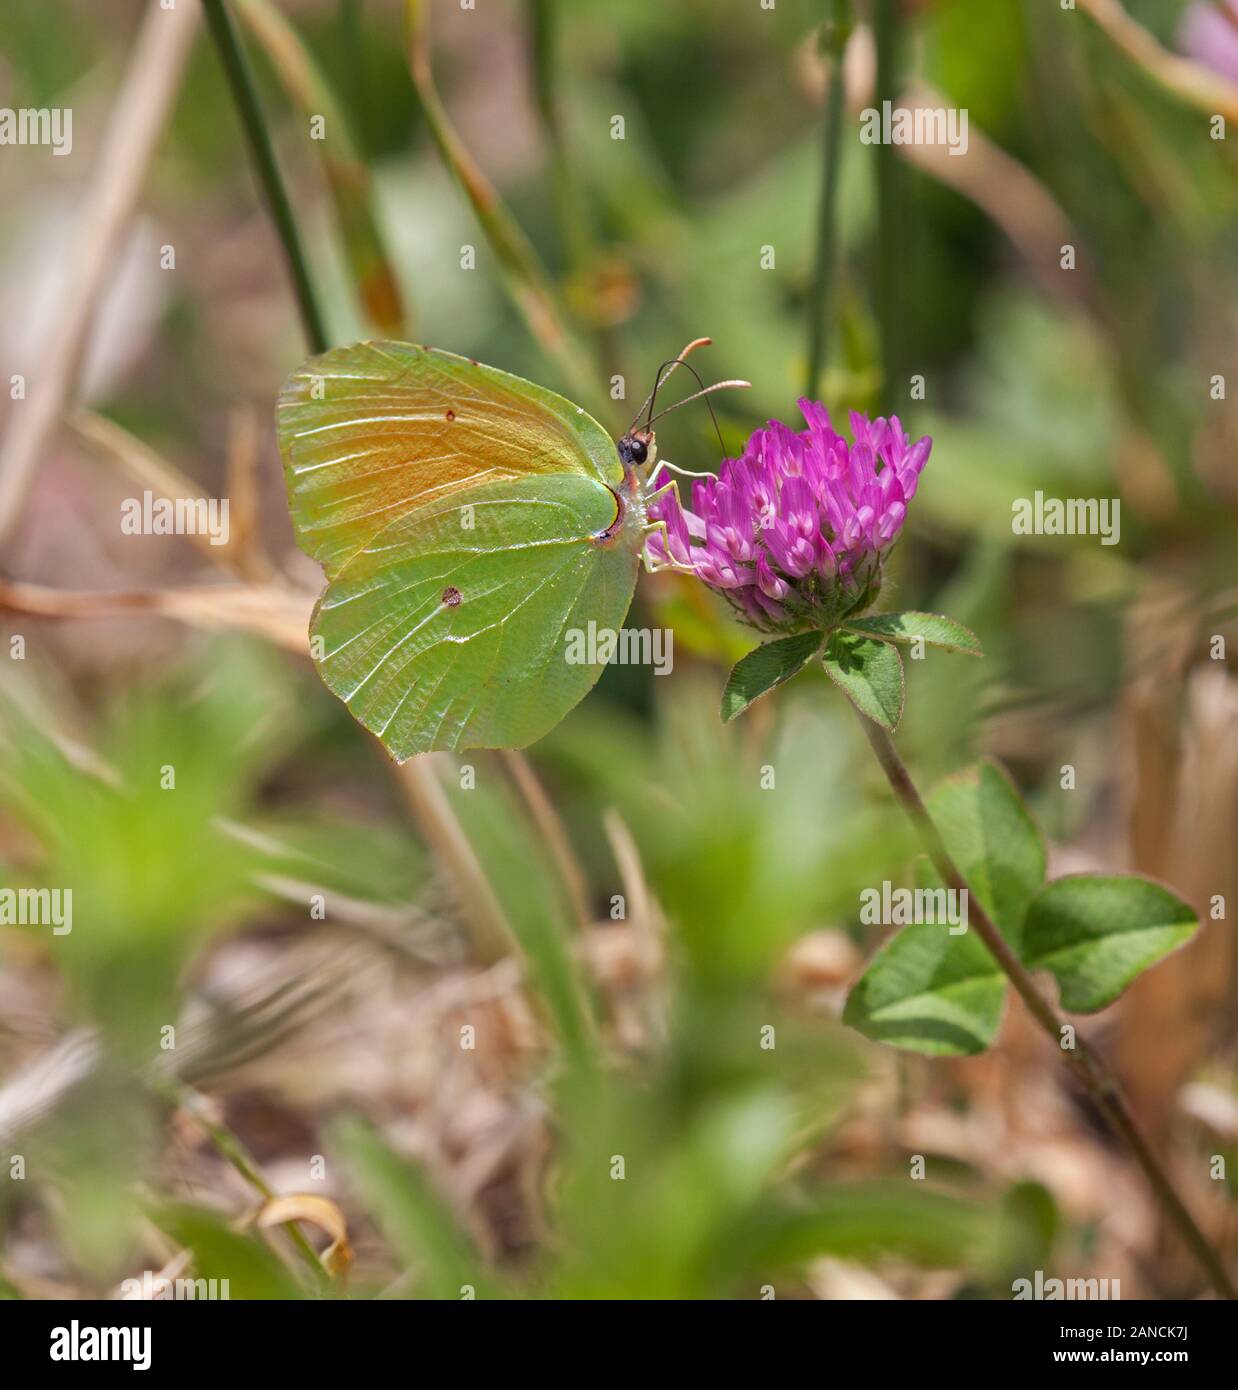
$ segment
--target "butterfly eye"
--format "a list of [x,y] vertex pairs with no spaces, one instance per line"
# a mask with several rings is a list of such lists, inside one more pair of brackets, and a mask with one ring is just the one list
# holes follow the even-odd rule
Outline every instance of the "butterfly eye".
[[636,464],[643,464],[647,458],[647,447],[644,441],[630,436],[621,441],[620,452],[626,461]]

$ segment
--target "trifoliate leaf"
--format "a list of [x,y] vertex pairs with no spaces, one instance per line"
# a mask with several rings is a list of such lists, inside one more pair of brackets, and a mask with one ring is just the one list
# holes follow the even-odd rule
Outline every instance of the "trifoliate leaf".
[[904,694],[904,678],[901,658],[896,648],[890,644],[844,631],[837,631],[831,637],[823,659],[823,665],[828,675],[860,712],[891,733],[896,728],[902,713]]
[[723,722],[729,722],[745,711],[755,700],[799,673],[821,647],[825,635],[819,631],[812,631],[779,639],[762,645],[750,652],[734,666],[723,693],[721,711]]

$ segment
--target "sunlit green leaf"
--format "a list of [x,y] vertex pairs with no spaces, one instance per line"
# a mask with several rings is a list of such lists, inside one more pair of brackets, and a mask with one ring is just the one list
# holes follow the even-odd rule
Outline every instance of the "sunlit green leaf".
[[888,643],[839,631],[831,637],[822,661],[827,674],[860,712],[890,732],[896,728],[902,713],[904,696],[904,678],[901,658],[896,648]]
[[1188,941],[1199,925],[1195,912],[1161,884],[1133,876],[1081,875],[1064,877],[1047,885],[1030,904],[1023,944],[1023,960],[1029,968],[1051,970],[1059,983],[1062,1007],[1073,1012],[1095,1012],[1113,1001],[1140,973]]
[[846,621],[846,626],[849,630],[891,641],[909,644],[919,641],[948,651],[977,656],[983,655],[980,642],[976,635],[962,624],[944,615],[908,611],[898,613],[880,614]]
[[879,950],[849,995],[843,1021],[872,1039],[930,1055],[976,1054],[992,1044],[1000,1025],[1006,994],[1006,981],[992,956],[972,931],[952,936],[946,923],[916,923],[905,926]]
[[915,1184],[871,1182],[839,1185],[753,1223],[749,1236],[754,1260],[772,1269],[827,1255],[864,1261],[882,1255],[895,1255],[924,1264],[947,1265],[962,1263],[975,1248],[983,1230],[980,1212],[965,1202]]
[[956,867],[1004,936],[1017,951],[1029,902],[1043,883],[1046,869],[1046,854],[1043,839],[1013,783],[999,765],[987,759],[940,781],[925,802]]
[[723,722],[729,722],[747,709],[755,700],[799,673],[819,650],[824,639],[822,632],[810,631],[765,643],[747,654],[733,668],[723,693],[721,711]]
[[[992,1043],[1000,1025],[1008,985],[996,962],[972,929],[959,933],[936,912],[934,922],[918,921],[904,927],[878,951],[848,998],[843,1020],[871,1038],[927,1054],[978,1053]],[[942,781],[928,797],[927,806],[948,851],[972,891],[1006,938],[1017,949],[1028,904],[1045,878],[1044,843],[1015,789],[997,765],[986,761]],[[942,893],[945,887],[926,859],[918,865],[919,888]]]

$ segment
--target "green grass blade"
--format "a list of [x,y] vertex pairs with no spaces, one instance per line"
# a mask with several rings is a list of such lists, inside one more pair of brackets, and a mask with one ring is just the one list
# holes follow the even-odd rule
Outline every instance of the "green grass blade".
[[398,338],[407,336],[412,324],[374,211],[371,175],[354,142],[347,119],[330,86],[292,25],[268,0],[235,0],[240,16],[274,68],[288,96],[306,120],[321,116],[324,138],[310,140],[319,154],[334,203],[353,282],[368,319],[380,333]]

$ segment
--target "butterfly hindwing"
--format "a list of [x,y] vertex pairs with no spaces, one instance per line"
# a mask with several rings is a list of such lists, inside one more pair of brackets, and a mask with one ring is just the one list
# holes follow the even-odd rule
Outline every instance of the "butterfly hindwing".
[[394,522],[349,563],[318,604],[310,633],[320,641],[319,671],[326,683],[399,760],[437,748],[521,747],[544,735],[595,684],[601,666],[570,661],[572,629],[621,626],[631,601],[638,564],[631,546],[601,547],[591,539],[615,520],[615,495],[601,483],[576,475],[535,479],[505,480],[429,503]]

